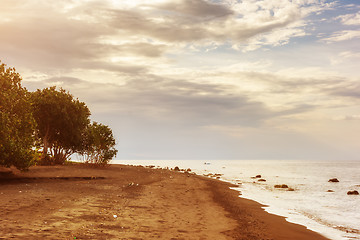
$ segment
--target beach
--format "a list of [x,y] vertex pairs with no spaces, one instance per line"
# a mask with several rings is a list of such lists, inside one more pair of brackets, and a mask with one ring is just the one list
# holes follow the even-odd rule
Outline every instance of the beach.
[[190,172],[182,172],[138,166],[116,165],[110,165],[102,168],[81,164],[74,164],[65,166],[40,166],[32,167],[26,172],[20,172],[14,169],[12,174],[2,171],[0,183],[0,239],[158,239],[300,239],[327,239],[322,236],[299,225],[287,222],[285,218],[265,212],[260,204],[251,200],[239,198],[239,192],[231,189],[234,185],[194,174]]

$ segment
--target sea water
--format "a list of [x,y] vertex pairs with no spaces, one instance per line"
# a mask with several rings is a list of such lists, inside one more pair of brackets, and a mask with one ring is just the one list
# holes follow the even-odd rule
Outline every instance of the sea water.
[[[191,168],[194,173],[201,174],[215,173],[222,174],[221,180],[240,184],[238,188],[233,188],[239,191],[240,197],[251,199],[265,205],[265,209],[267,212],[283,216],[290,222],[298,223],[331,239],[337,240],[354,239],[360,239],[360,195],[347,195],[347,191],[354,190],[360,191],[360,162],[338,161],[310,161],[238,160],[216,160],[210,161],[188,160],[179,161],[167,160],[156,161],[144,160],[137,161],[133,160],[126,161],[120,160],[112,163],[139,165],[150,165],[173,168],[177,166],[184,169]],[[278,184],[286,184],[289,188],[279,189],[273,187]],[[340,182],[334,183],[327,181],[332,178],[337,178]],[[258,181],[259,178],[253,178],[258,175],[267,182]],[[295,191],[288,191],[290,187]]]

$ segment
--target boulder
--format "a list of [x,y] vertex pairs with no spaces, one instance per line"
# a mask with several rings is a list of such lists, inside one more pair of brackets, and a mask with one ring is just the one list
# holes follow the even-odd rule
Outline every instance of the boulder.
[[288,188],[288,191],[295,191],[295,189],[293,188]]
[[266,182],[266,180],[264,179],[258,179],[259,182]]
[[174,171],[180,171],[180,170],[178,166],[177,165],[174,169]]
[[284,184],[280,185],[274,185],[274,188],[288,188],[288,185]]
[[327,190],[327,192],[334,192],[334,190]]
[[328,182],[338,182],[340,181],[336,178],[332,178],[331,180],[330,178]]
[[261,175],[256,175],[255,179],[256,178],[261,178]]
[[355,190],[353,191],[349,191],[348,190],[347,195],[359,195],[359,192]]

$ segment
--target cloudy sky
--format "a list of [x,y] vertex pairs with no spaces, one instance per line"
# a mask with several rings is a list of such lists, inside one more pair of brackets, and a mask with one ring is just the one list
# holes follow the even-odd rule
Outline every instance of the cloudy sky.
[[30,90],[56,85],[65,88],[89,106],[93,120],[109,125],[113,130],[118,143],[118,159],[316,159],[359,160],[360,154],[360,0],[103,0],[0,0],[0,59],[9,66],[14,66],[23,77],[23,84]]

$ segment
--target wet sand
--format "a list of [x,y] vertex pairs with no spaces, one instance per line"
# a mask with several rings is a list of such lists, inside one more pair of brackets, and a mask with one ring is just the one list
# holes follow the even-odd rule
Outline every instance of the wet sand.
[[262,239],[322,240],[326,238],[299,225],[287,222],[284,218],[267,213],[262,209],[260,204],[250,200],[239,198],[237,191],[229,189],[230,184],[196,175],[160,169],[153,169],[141,167],[117,165],[111,165],[104,168],[95,168],[80,164],[65,166],[45,166],[33,167],[27,172],[0,173],[0,239],[218,239],[249,239],[253,240]]

